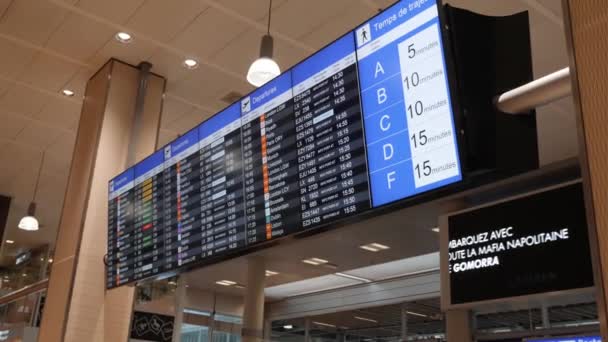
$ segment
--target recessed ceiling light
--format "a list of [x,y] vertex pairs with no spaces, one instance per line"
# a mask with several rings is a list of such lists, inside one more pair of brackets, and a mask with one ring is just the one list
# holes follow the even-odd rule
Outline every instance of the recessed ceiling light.
[[328,261],[324,259],[318,258],[314,257],[316,258],[310,258],[302,260],[302,262],[312,265],[317,266],[328,263]]
[[384,250],[390,249],[390,247],[386,245],[374,242],[369,244],[358,246],[362,249],[372,252],[378,252]]
[[438,233],[440,232],[440,228],[439,227],[435,227],[431,229],[433,232]]
[[268,270],[267,271],[266,269],[265,274],[267,277],[273,276],[279,274],[279,273],[274,271]]
[[22,276],[25,277],[28,275],[25,273],[23,273]]
[[174,286],[176,286],[178,284],[174,281],[169,281],[168,284]]
[[378,321],[370,318],[362,317],[358,316],[354,316],[354,318],[359,320],[371,322],[376,323],[378,323]]
[[52,257],[51,259],[50,257],[48,260],[49,263],[52,263],[53,261]]
[[284,325],[283,328],[286,329],[293,329],[293,325],[289,324],[290,325]]
[[222,281],[217,281],[216,284],[224,286],[232,286],[238,283],[228,280],[220,280]]
[[69,97],[75,96],[73,95],[75,94],[72,90],[68,89],[63,89],[62,92],[63,95]]
[[196,60],[192,59],[185,59],[183,62],[184,67],[185,67],[188,69],[193,69],[197,68],[199,63]]
[[9,279],[3,279],[4,282],[9,282]]
[[115,35],[115,39],[120,42],[123,43],[129,43],[132,41],[132,37],[129,33],[123,32],[119,32]]
[[5,242],[8,244],[14,244],[14,241],[12,240],[6,240]]

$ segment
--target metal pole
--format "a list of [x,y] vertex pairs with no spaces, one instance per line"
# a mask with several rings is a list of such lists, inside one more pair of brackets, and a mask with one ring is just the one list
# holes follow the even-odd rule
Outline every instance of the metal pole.
[[135,150],[136,147],[134,142],[137,141],[137,138],[143,126],[143,120],[142,116],[147,90],[148,80],[152,66],[152,64],[144,61],[138,65],[139,71],[139,84],[137,92],[134,113],[133,124],[131,132],[131,142],[128,147],[128,155],[127,160],[128,166],[134,165],[136,161]]
[[514,114],[524,114],[531,109],[557,100],[570,95],[572,91],[571,87],[570,72],[568,67],[562,69],[499,95],[494,99],[496,108],[505,113]]

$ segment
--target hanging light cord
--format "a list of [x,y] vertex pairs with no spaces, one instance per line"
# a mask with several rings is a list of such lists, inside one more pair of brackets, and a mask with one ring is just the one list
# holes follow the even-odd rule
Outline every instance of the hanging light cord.
[[38,174],[35,186],[32,202],[35,202],[36,195],[40,180],[41,174],[42,169],[45,157],[45,152],[43,149],[42,156],[38,172]]
[[272,4],[272,0],[270,0],[269,3],[269,10],[268,21],[267,30],[267,34],[270,35],[270,26],[271,20]]

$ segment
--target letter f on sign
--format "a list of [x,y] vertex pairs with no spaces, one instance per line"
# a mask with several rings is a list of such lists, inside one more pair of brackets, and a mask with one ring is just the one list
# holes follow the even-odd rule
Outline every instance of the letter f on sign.
[[392,190],[392,183],[397,180],[396,179],[395,177],[396,173],[395,171],[390,171],[392,172],[387,173],[387,183],[389,191],[391,188]]

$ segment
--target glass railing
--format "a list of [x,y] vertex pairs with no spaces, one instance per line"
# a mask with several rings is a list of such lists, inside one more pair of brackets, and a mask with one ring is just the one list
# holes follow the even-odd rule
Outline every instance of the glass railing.
[[6,294],[0,298],[0,341],[11,341],[36,342],[42,314],[46,297],[46,290],[48,282],[45,278],[45,280],[29,285],[17,291]]

